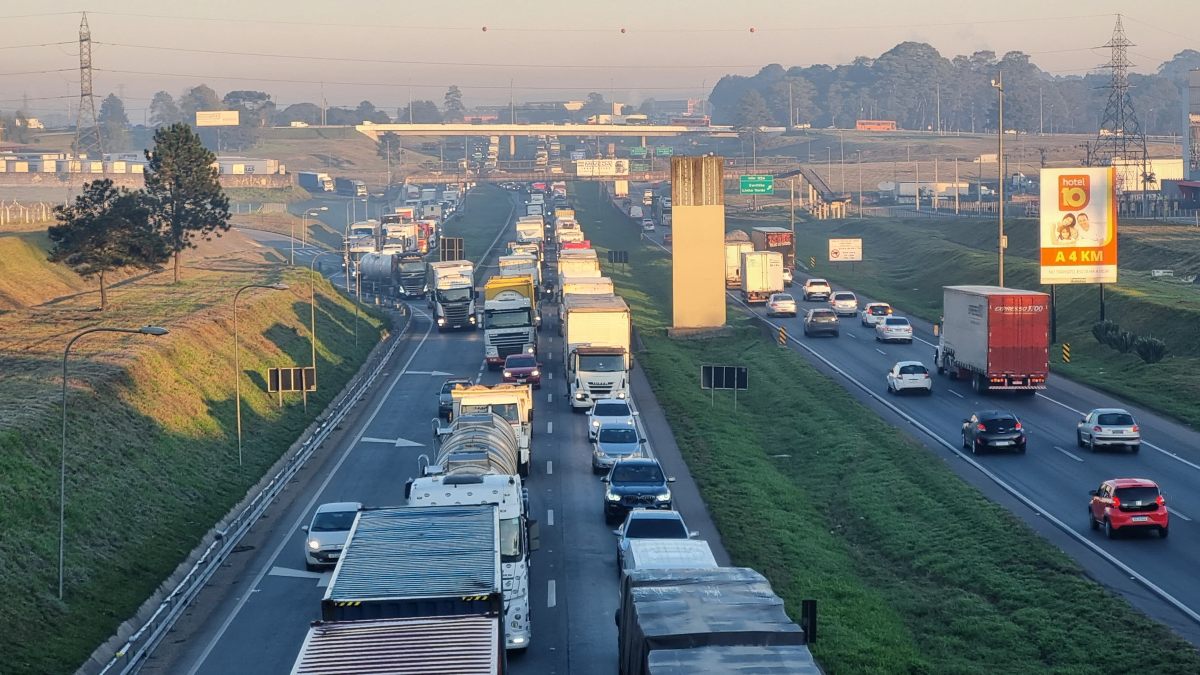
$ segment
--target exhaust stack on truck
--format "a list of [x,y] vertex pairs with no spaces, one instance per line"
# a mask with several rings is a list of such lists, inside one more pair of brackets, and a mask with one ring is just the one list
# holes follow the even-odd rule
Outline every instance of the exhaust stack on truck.
[[939,342],[935,350],[935,363],[939,373],[948,373],[952,379],[971,379],[974,390],[981,392],[990,390],[1019,391],[1032,395],[1038,390],[1045,389],[1049,368],[1049,297],[1046,293],[988,286],[946,286],[944,290],[944,305]]

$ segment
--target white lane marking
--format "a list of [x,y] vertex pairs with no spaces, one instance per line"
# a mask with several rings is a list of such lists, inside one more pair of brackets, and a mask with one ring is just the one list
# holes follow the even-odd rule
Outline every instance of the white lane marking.
[[554,526],[554,509],[547,509],[547,526]]
[[947,389],[950,393],[961,398],[965,398],[963,395],[951,389]]
[[379,443],[390,444],[396,447],[424,447],[424,444],[402,438],[391,439],[370,437],[363,437],[360,442]]
[[[310,515],[322,495],[341,467],[351,455],[354,447],[361,441],[365,432],[383,408],[397,385],[403,378],[403,374],[413,362],[428,338],[433,326],[430,321],[425,332],[399,374],[395,377],[358,433],[337,462],[328,473],[325,479],[313,493],[312,497],[288,531],[293,532],[299,530],[304,522]],[[204,664],[210,654],[253,593],[248,591],[242,597],[205,647],[193,667],[188,671],[188,675],[195,675]],[[255,590],[270,570],[271,563],[279,557],[285,546],[289,544],[291,536],[282,538],[267,562],[255,577],[249,588]]]
[[551,460],[547,460],[546,465],[546,471],[547,475],[552,475],[553,473],[553,467],[552,462]]
[[547,396],[547,403],[552,402],[553,398],[553,397],[552,393],[548,393]]
[[415,375],[446,376],[452,375],[452,373],[440,371],[405,371],[407,372],[404,374]]
[[475,379],[475,384],[479,384],[481,382],[482,374],[478,374]]
[[886,356],[886,352],[878,348],[877,348],[874,350],[881,354]]
[[[916,428],[969,464],[998,486],[1097,555],[1148,589],[1156,595],[1195,622],[1200,624],[1200,613],[1176,598],[1142,574],[1048,511],[998,475],[981,464],[955,444],[944,439],[931,429],[885,398],[822,355],[793,336],[788,336],[788,340],[842,376],[878,402],[904,418]],[[778,325],[755,314],[751,308],[734,296],[726,294],[754,317],[777,330]]]
[[856,335],[851,333],[847,333],[847,334],[850,338],[857,339]]
[[1169,512],[1177,517],[1182,519],[1188,522],[1192,522],[1192,518],[1185,515],[1171,507],[1167,507],[1168,512]]
[[1081,463],[1085,461],[1085,460],[1066,450],[1058,446],[1054,446],[1054,449],[1058,451],[1076,461]]
[[551,422],[547,422],[547,433],[549,434],[553,433],[553,423]]
[[[1200,470],[1200,464],[1195,463],[1184,458],[1175,453],[1160,447],[1143,439],[1141,444],[1154,450],[1194,469]],[[1085,413],[1072,407],[1067,404],[1038,392],[1037,396],[1053,403],[1082,417]]]
[[547,589],[547,608],[554,608],[556,605],[556,583],[554,579],[548,580]]
[[548,377],[548,379],[550,379],[552,380],[554,376],[555,375],[551,372],[552,373],[547,373]]

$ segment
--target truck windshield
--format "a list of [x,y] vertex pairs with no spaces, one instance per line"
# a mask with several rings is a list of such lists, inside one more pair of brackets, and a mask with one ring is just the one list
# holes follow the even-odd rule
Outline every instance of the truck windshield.
[[508,328],[527,327],[532,325],[531,312],[527,309],[519,310],[493,311],[485,311],[487,328]]
[[521,517],[500,520],[500,544],[502,559],[504,563],[519,562],[523,557],[523,539],[521,535]]
[[439,302],[445,303],[462,302],[467,302],[471,300],[473,296],[473,289],[469,288],[441,290],[437,291]]
[[464,403],[460,405],[460,415],[465,415],[490,412],[499,415],[511,424],[519,423],[519,418],[518,407],[516,403],[468,404]]
[[616,354],[611,354],[607,355],[578,355],[578,370],[588,372],[620,372],[624,370],[624,359],[622,355]]
[[402,274],[424,274],[425,270],[425,264],[420,261],[414,261],[412,262],[401,262],[399,265],[399,269]]

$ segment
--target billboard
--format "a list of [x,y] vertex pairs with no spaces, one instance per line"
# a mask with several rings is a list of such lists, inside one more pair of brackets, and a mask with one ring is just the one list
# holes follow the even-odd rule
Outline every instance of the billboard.
[[862,260],[862,241],[859,237],[851,239],[847,238],[843,239],[832,238],[828,240],[829,250],[829,261],[833,262],[838,261],[858,262]]
[[1040,201],[1040,284],[1117,283],[1117,218],[1115,208],[1115,169],[1111,167],[1089,168],[1042,169]]
[[239,111],[235,110],[231,111],[196,111],[196,127],[223,126],[235,126],[239,125]]
[[576,169],[576,175],[581,176],[625,176],[629,174],[629,159],[585,159],[575,161]]

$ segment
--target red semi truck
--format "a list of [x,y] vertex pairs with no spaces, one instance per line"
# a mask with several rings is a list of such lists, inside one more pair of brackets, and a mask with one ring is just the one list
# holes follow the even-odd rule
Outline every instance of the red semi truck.
[[971,379],[975,391],[1018,391],[1031,395],[1045,388],[1049,365],[1049,297],[1046,293],[989,286],[946,286],[944,290],[944,305],[939,342],[935,350],[935,363],[939,374],[946,373],[953,379]]

